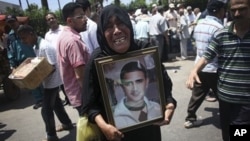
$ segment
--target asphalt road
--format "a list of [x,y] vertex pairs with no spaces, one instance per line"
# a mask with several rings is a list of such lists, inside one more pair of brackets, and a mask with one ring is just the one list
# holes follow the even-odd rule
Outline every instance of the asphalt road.
[[[180,61],[173,60],[175,61],[165,63],[165,66],[168,71],[171,78],[173,82],[173,95],[176,99],[178,103],[178,106],[173,117],[171,124],[166,126],[162,126],[162,141],[222,141],[221,137],[221,133],[219,123],[218,102],[210,102],[204,101],[197,113],[203,120],[203,125],[197,128],[185,129],[183,125],[185,120],[187,107],[191,93],[192,92],[185,87],[185,82],[190,71],[193,66],[193,58],[188,59],[190,60]],[[0,89],[0,141],[40,141],[46,136],[44,124],[41,115],[41,109],[34,110],[32,107],[34,102],[32,95],[26,91],[22,91],[22,94],[18,100],[12,101],[8,101],[4,96],[2,91]],[[75,141],[76,137],[76,130],[74,129],[70,131],[65,131],[58,133],[58,135],[61,141]],[[70,106],[65,106],[66,110],[70,117],[73,122],[76,123],[78,119],[78,115],[75,109]],[[59,124],[59,122],[56,118],[56,124]]]

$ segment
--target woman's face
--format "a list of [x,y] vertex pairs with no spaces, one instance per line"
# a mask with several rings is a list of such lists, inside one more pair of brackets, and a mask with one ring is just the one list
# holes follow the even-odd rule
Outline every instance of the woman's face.
[[112,16],[109,20],[109,21],[105,28],[104,35],[110,48],[114,51],[118,53],[124,53],[129,49],[130,43],[131,42],[130,39],[131,32],[129,28],[117,18],[114,16]]

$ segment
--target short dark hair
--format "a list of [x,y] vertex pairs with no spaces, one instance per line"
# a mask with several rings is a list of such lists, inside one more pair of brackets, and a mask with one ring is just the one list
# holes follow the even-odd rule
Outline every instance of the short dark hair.
[[10,15],[6,16],[6,19],[5,19],[7,23],[11,21],[17,21],[17,17],[14,15]]
[[224,9],[226,8],[226,3],[222,2],[224,1],[214,0],[209,0],[207,4],[207,8],[209,15],[213,15],[213,14],[218,12],[221,8],[225,8]]
[[46,12],[45,18],[45,20],[48,15],[52,15],[56,18],[57,18],[56,14],[52,12],[48,12],[47,14]]
[[126,73],[137,71],[140,71],[144,73],[145,78],[147,78],[147,72],[144,66],[138,61],[136,62],[130,62],[126,64],[122,67],[120,75],[120,79],[123,80]]
[[77,0],[75,1],[76,3],[81,5],[84,11],[88,10],[86,9],[88,8],[92,7],[91,6],[90,2],[88,1],[90,0]]
[[70,17],[74,16],[74,13],[75,9],[80,8],[82,8],[82,6],[74,2],[70,2],[65,5],[64,6],[62,10],[63,18],[65,22],[69,16]]
[[17,30],[17,34],[24,33],[24,34],[31,33],[35,34],[35,32],[32,26],[26,24],[24,25],[20,25]]
[[147,14],[147,10],[148,11],[146,7],[142,7],[144,8],[141,8],[141,12],[144,14]]

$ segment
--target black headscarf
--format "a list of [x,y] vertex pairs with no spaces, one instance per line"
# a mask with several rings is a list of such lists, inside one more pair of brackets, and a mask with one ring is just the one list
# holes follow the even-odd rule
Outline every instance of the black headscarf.
[[139,47],[135,44],[134,39],[133,27],[128,14],[125,10],[120,7],[114,5],[110,5],[103,8],[99,18],[99,20],[97,32],[97,39],[101,49],[105,54],[110,55],[119,54],[110,48],[104,35],[105,28],[108,23],[110,18],[113,16],[114,16],[120,20],[123,23],[130,29],[130,42],[131,40],[130,46],[127,52],[139,49]]

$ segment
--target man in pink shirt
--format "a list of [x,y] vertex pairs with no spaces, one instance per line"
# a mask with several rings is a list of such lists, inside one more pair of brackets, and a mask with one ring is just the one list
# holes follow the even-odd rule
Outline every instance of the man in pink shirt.
[[60,67],[60,72],[64,85],[66,93],[72,106],[77,109],[78,113],[80,109],[82,101],[81,99],[83,78],[85,65],[89,59],[88,49],[83,41],[82,41],[79,33],[86,30],[87,19],[85,14],[81,6],[75,3],[71,2],[63,6],[62,12],[66,25],[61,34],[58,40],[57,51],[58,62]]

